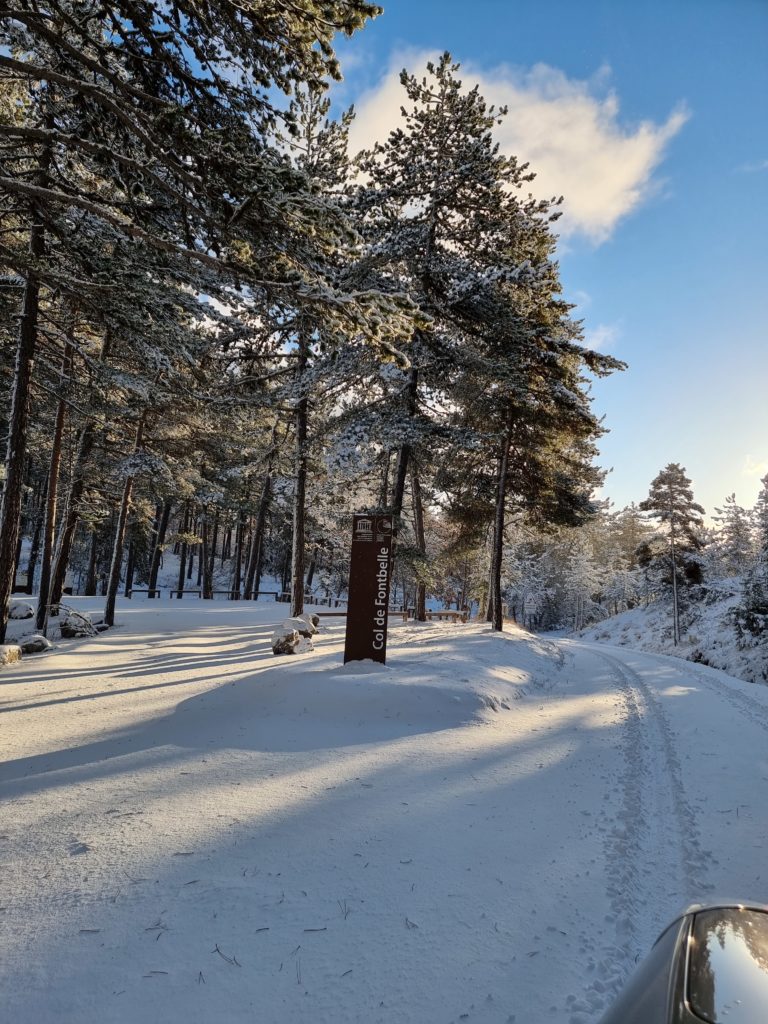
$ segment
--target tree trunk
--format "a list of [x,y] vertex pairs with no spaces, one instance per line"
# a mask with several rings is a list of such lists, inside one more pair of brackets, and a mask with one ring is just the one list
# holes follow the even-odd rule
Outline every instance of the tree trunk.
[[501,597],[501,580],[506,494],[508,469],[509,451],[511,440],[511,420],[504,437],[499,463],[499,471],[497,483],[497,495],[492,551],[489,601],[491,608],[491,619],[493,631],[501,631],[503,627],[503,609]]
[[265,531],[256,553],[256,561],[253,591],[254,595],[258,595],[260,589],[264,560],[264,548],[263,537],[267,535]]
[[31,595],[34,589],[34,579],[40,548],[40,541],[43,528],[47,499],[48,477],[46,476],[41,493],[35,517],[35,523],[27,566],[27,593]]
[[[113,626],[117,593],[123,556],[123,549],[134,476],[127,476],[124,484],[122,498],[115,531],[112,558],[107,588],[104,618],[106,625]],[[137,425],[134,446],[134,452],[138,452],[141,448],[146,412],[141,414]]]
[[97,584],[96,579],[98,544],[97,530],[94,528],[91,534],[91,543],[89,555],[89,561],[84,592],[85,596],[95,596]]
[[[414,514],[414,521],[416,545],[422,558],[426,559],[426,544],[424,527],[423,508],[419,475],[416,463],[412,459],[411,466],[411,477]],[[427,622],[426,609],[426,584],[418,578],[416,584],[415,609],[415,621]]]
[[299,397],[295,412],[295,452],[294,456],[295,480],[293,506],[292,549],[291,568],[291,616],[297,616],[304,612],[305,544],[305,516],[307,465],[306,453],[308,429],[308,413],[309,403],[304,378],[309,355],[309,348],[306,339],[301,337],[299,343],[299,352],[297,362],[297,382]]
[[[16,592],[19,587],[17,580],[21,561],[21,554],[23,538],[28,529],[30,517],[29,514],[29,500],[23,501],[20,509],[19,524],[14,561],[14,570],[12,584],[12,592]],[[27,480],[27,487],[29,487],[30,472],[30,459],[28,455],[25,460],[24,478]],[[7,428],[7,422],[3,417],[0,421],[0,432],[4,433]]]
[[383,468],[381,491],[380,492],[379,506],[383,509],[387,506],[389,491],[389,478],[391,458],[391,451],[386,451]]
[[128,544],[128,555],[126,567],[124,593],[126,598],[130,597],[133,586],[133,582],[135,573],[135,544],[132,538]]
[[267,516],[271,499],[272,477],[274,462],[277,452],[276,440],[277,436],[277,421],[272,430],[271,440],[266,463],[266,474],[264,480],[251,543],[251,550],[246,572],[245,587],[245,597],[251,599],[255,599],[258,588],[257,576],[260,576],[260,570]]
[[281,582],[281,594],[288,594],[288,586],[290,581],[291,563],[291,552],[287,550],[285,557],[282,571]]
[[[50,610],[51,572],[59,477],[66,408],[63,396],[58,403],[53,435],[48,477],[48,490],[43,535],[43,544],[38,604],[36,618],[36,629],[46,636]],[[61,387],[64,391],[71,371],[72,353],[71,340],[68,338],[65,345],[61,371]]]
[[[5,642],[9,601],[15,581],[17,540],[19,532],[26,450],[26,439],[30,391],[38,328],[40,284],[34,272],[30,271],[27,276],[23,294],[9,416],[4,485],[0,507],[0,644]],[[32,222],[29,237],[29,250],[33,264],[43,260],[45,253],[45,235],[40,209],[33,203],[30,210]],[[46,186],[51,156],[50,148],[45,147],[35,177],[36,184]]]
[[241,596],[242,559],[244,542],[245,524],[244,513],[241,508],[238,522],[236,527],[235,542],[235,555],[233,561],[233,567],[231,581],[231,591],[230,596],[232,600],[239,600]]
[[[186,568],[187,550],[187,544],[185,539],[180,542],[179,559],[180,557],[179,566],[177,593],[177,597],[180,601],[183,597]],[[182,534],[186,535],[189,530],[189,518],[190,514],[188,501],[184,507],[184,513],[181,521],[182,525]]]
[[93,446],[94,432],[92,421],[88,421],[81,430],[63,519],[60,525],[52,574],[49,605],[55,608],[61,600],[73,541],[80,514],[80,508],[85,487],[85,467]]
[[678,591],[678,585],[676,559],[676,547],[673,521],[670,518],[670,531],[671,547],[672,569],[673,601],[673,645],[678,646],[680,639],[679,616]]
[[14,560],[14,576],[12,584],[12,592],[14,592],[18,589],[16,579],[21,557],[21,552],[23,537],[23,526],[20,526],[18,533],[16,549]]
[[213,577],[219,528],[219,509],[217,505],[214,514],[214,518],[210,549],[209,561],[207,569],[208,575],[211,582],[211,589],[213,586]]
[[[205,513],[204,510],[201,514],[199,522],[199,532],[201,540],[197,547],[197,552],[198,556],[197,563],[197,571],[196,586],[202,589],[204,570],[204,566],[207,555],[207,551],[204,552],[203,535],[203,526],[205,522]],[[207,547],[207,542],[205,546]]]
[[317,564],[319,549],[319,545],[315,544],[313,547],[309,567],[307,573],[305,587],[306,592],[310,593],[312,587]]
[[[186,575],[186,580],[191,580],[194,566],[194,558],[196,545],[190,545],[189,548],[188,561]],[[192,517],[192,521],[190,525],[190,532],[196,532],[196,525],[194,521],[194,517]]]
[[261,557],[267,514],[271,498],[271,464],[268,464],[266,476],[264,480],[257,516],[252,538],[250,557],[246,572],[245,591],[246,598],[253,599],[257,596],[253,591],[257,590],[256,576]]
[[157,580],[162,558],[163,549],[173,503],[172,498],[166,498],[163,504],[153,551],[148,583],[148,598],[155,598],[153,591],[157,589]]
[[202,573],[201,579],[202,591],[202,597],[209,600],[213,598],[212,575],[212,560],[209,556],[208,547],[208,511],[205,507],[202,514],[201,533],[201,550],[200,561]]
[[[399,518],[402,514],[402,510],[405,491],[405,486],[409,460],[411,453],[411,446],[407,443],[403,443],[398,452],[391,509],[394,518]],[[418,370],[412,366],[409,374],[406,395],[406,412],[408,419],[414,418],[416,413],[418,386]]]

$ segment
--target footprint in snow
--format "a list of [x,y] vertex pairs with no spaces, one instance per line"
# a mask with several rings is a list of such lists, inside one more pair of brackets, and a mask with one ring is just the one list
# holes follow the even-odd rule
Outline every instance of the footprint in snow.
[[75,840],[69,844],[69,852],[71,856],[84,854],[91,851],[92,848],[86,842]]

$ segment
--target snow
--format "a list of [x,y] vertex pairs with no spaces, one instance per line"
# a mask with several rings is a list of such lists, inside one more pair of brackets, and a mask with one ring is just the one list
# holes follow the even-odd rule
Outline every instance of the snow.
[[747,633],[742,637],[737,636],[732,613],[741,599],[741,580],[737,577],[714,585],[706,601],[691,604],[681,615],[683,629],[679,645],[675,647],[672,637],[672,615],[670,601],[662,600],[621,613],[577,633],[581,638],[671,655],[714,667],[749,682],[763,682],[768,680],[768,636],[754,637]]
[[33,606],[25,602],[14,601],[10,604],[9,611],[9,619],[18,619],[23,620],[33,617],[35,613]]
[[[285,611],[268,602],[119,602],[117,628],[0,669],[0,711],[3,721],[0,932],[0,980],[4,1018],[16,1022],[254,1021],[265,1022],[595,1022],[665,923],[687,902],[720,894],[766,901],[768,690],[679,659],[568,639],[544,640],[511,628],[501,637],[479,624],[391,624],[387,666],[342,662],[344,619],[323,619],[313,653],[273,657],[268,640]],[[101,599],[74,599],[75,607],[98,612]]]

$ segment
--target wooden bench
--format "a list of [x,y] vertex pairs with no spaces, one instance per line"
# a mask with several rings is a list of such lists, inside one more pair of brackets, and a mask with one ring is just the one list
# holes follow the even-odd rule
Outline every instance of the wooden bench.
[[436,619],[440,621],[449,621],[467,623],[468,613],[457,610],[451,610],[443,609],[434,611],[427,611],[427,620]]
[[131,588],[127,593],[126,597],[131,598],[134,593],[146,593],[150,598],[154,595],[158,596],[162,596],[162,591],[158,588],[143,589],[141,588]]
[[169,591],[169,598],[173,598],[174,594],[177,595],[177,599],[181,599],[184,594],[196,594],[198,598],[202,598],[202,591],[199,589],[184,589],[182,590],[174,589]]

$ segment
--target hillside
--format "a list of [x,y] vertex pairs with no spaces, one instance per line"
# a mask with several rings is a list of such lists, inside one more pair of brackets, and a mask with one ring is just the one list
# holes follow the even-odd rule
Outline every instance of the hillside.
[[748,682],[768,682],[768,635],[760,641],[749,637],[739,638],[733,620],[733,610],[741,597],[741,581],[736,578],[718,582],[717,589],[711,589],[705,602],[690,605],[680,620],[684,628],[679,647],[675,647],[672,641],[671,609],[668,602],[660,601],[615,615],[576,634],[581,639],[606,643],[675,656],[717,668]]

